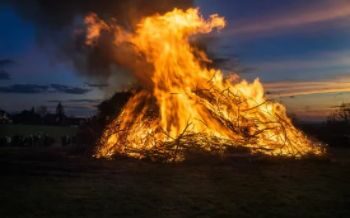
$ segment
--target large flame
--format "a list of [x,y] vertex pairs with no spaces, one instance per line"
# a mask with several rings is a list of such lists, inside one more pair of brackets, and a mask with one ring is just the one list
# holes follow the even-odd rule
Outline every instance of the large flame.
[[236,75],[233,79],[225,78],[220,70],[205,67],[203,63],[210,61],[204,52],[191,45],[190,40],[194,35],[209,33],[215,28],[220,29],[225,26],[225,19],[214,14],[207,20],[200,16],[198,9],[189,9],[185,11],[176,9],[163,15],[156,15],[145,18],[138,24],[135,32],[131,33],[114,24],[107,24],[93,15],[86,18],[88,28],[87,43],[92,44],[98,38],[101,31],[112,31],[115,37],[115,45],[119,46],[124,43],[132,45],[134,51],[152,65],[153,71],[151,75],[147,75],[151,82],[150,88],[139,91],[129,100],[119,116],[109,124],[102,137],[96,155],[98,157],[109,157],[115,154],[125,155],[138,158],[152,157],[162,158],[166,160],[183,160],[186,151],[197,149],[210,152],[222,152],[231,147],[246,147],[253,153],[261,153],[269,155],[300,156],[308,154],[322,154],[322,149],[314,144],[300,131],[293,126],[291,120],[287,117],[285,107],[278,103],[267,100],[264,96],[264,89],[257,78],[252,84],[244,80],[240,81]]

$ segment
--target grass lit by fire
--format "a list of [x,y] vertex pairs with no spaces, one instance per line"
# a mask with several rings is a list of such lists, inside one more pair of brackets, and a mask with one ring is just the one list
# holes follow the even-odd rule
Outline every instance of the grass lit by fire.
[[350,217],[350,198],[349,177],[350,173],[349,150],[343,149],[331,151],[329,159],[309,159],[296,161],[291,160],[236,158],[224,161],[205,159],[195,163],[172,164],[172,165],[130,160],[131,159],[108,160],[69,156],[57,150],[0,148],[0,170],[1,174],[0,185],[0,217],[149,217],[336,217]]

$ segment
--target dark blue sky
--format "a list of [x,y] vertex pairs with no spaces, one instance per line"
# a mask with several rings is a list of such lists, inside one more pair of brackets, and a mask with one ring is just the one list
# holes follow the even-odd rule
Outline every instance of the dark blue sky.
[[[264,0],[197,0],[196,4],[205,16],[215,13],[225,17],[228,23],[227,28],[215,35],[216,39],[211,46],[215,54],[223,58],[238,58],[242,77],[250,80],[259,77],[273,94],[272,96],[286,103],[290,111],[308,119],[321,119],[334,106],[343,102],[350,102],[350,0]],[[10,111],[16,111],[35,106],[46,105],[52,108],[59,99],[67,108],[68,112],[75,115],[88,115],[94,112],[94,105],[100,100],[108,96],[115,87],[111,87],[103,90],[87,85],[91,80],[78,74],[70,62],[58,60],[50,45],[41,43],[41,39],[37,37],[38,26],[19,16],[12,7],[0,7],[0,26],[2,30],[0,36],[0,108]],[[123,79],[119,79],[118,84],[122,83]]]

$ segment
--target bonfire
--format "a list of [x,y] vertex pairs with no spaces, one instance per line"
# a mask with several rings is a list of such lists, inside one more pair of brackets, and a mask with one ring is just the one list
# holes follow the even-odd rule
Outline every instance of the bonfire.
[[111,157],[115,155],[122,155],[141,159],[145,158],[169,161],[181,161],[185,159],[188,152],[197,151],[208,152],[212,154],[222,154],[229,150],[242,147],[247,149],[250,153],[277,156],[300,157],[307,155],[320,155],[324,152],[320,146],[314,143],[304,134],[296,128],[287,116],[286,109],[282,104],[268,99],[264,96],[264,89],[258,78],[252,84],[240,78],[237,74],[232,73],[228,76],[218,69],[214,69],[210,66],[211,61],[205,53],[190,42],[194,37],[225,28],[225,19],[215,14],[206,19],[201,16],[198,9],[182,10],[176,9],[162,15],[158,14],[143,18],[133,31],[129,31],[111,21],[104,21],[95,14],[91,14],[86,17],[87,31],[86,43],[92,47],[103,31],[113,34],[115,46],[127,45],[137,54],[137,58],[145,59],[152,68],[151,74],[147,73],[143,76],[148,82],[144,82],[144,88],[137,90],[124,107],[121,113],[106,128],[99,142],[95,157]]

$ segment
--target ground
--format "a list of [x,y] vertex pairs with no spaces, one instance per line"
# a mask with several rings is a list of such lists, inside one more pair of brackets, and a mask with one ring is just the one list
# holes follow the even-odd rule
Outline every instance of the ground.
[[200,161],[178,164],[164,164],[126,159],[110,160],[98,160],[88,157],[72,156],[57,148],[0,148],[0,217],[168,217],[306,217],[350,217],[350,149],[331,150],[327,158],[321,159],[293,160],[283,160],[261,158],[237,157],[224,161],[216,160]]

